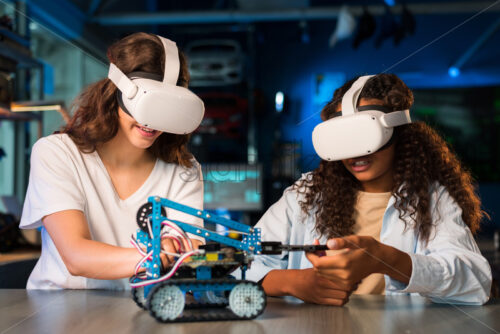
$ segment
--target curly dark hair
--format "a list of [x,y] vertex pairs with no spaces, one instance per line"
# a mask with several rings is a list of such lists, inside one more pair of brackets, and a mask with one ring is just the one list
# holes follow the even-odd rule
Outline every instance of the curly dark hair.
[[[395,128],[394,135],[395,154],[394,161],[394,183],[391,191],[396,200],[395,207],[399,212],[399,217],[418,232],[419,238],[427,243],[433,223],[431,216],[431,186],[436,183],[445,187],[448,192],[462,210],[462,219],[474,234],[479,228],[481,219],[487,215],[481,208],[481,202],[475,191],[470,173],[463,168],[444,140],[430,127],[421,121]],[[329,237],[337,237],[352,234],[354,225],[354,209],[358,193],[361,189],[361,184],[344,166],[341,161],[330,161],[322,160],[317,168],[309,176],[296,182],[293,188],[305,196],[300,202],[301,210],[307,215],[313,211],[316,219],[316,229],[320,234]],[[395,74],[380,74],[368,79],[360,95],[360,98],[380,100],[387,107],[394,111],[408,109],[413,105],[413,93]],[[323,109],[321,115],[323,120],[329,119],[339,108],[343,96],[357,78],[349,81],[335,91],[333,98]]]
[[[118,103],[116,94],[118,88],[107,78],[95,83],[86,88],[77,98],[74,103],[75,112],[72,118],[62,132],[67,133],[83,153],[91,153],[101,144],[107,142],[115,136],[119,128]],[[166,64],[163,44],[156,35],[147,33],[139,32],[130,35],[117,41],[110,46],[107,52],[107,58],[126,74],[138,71],[163,75]],[[192,156],[187,147],[190,135],[180,135],[168,133],[162,133],[148,149],[155,157],[167,162],[176,163],[186,167],[192,167]],[[189,73],[187,67],[187,61],[183,53],[179,51],[180,68],[177,86],[188,87]]]

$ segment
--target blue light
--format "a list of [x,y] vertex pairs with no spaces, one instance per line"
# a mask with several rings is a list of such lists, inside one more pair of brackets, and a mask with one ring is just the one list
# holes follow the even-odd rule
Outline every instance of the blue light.
[[460,69],[456,67],[450,67],[448,71],[449,76],[454,78],[459,76],[460,74]]
[[391,7],[395,5],[395,0],[384,0],[387,5]]
[[280,91],[276,93],[275,98],[275,109],[277,112],[281,112],[283,111],[284,103],[284,96],[283,92],[280,92]]

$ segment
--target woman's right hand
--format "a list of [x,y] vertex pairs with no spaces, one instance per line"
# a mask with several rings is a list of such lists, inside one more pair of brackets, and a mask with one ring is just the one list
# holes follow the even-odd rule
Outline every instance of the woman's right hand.
[[340,287],[333,282],[317,274],[312,268],[309,269],[292,269],[272,270],[266,275],[262,282],[262,286],[268,296],[279,296],[290,295],[298,298],[306,302],[311,303],[338,306],[342,306],[348,301],[349,297],[356,286],[352,287],[348,289]]

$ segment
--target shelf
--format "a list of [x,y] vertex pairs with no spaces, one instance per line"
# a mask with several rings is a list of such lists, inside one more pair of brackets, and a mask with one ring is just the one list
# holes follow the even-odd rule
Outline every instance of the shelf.
[[31,112],[13,112],[4,106],[0,104],[0,120],[21,121],[40,121],[41,119],[41,115]]
[[29,46],[29,41],[14,33],[4,28],[0,28],[0,56],[7,58],[14,61],[21,67],[41,67],[42,63],[36,59],[32,57],[31,52]]

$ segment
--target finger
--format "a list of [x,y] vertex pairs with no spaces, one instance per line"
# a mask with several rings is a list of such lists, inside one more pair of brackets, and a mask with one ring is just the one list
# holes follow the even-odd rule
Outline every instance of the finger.
[[316,264],[320,258],[320,256],[314,253],[306,252],[305,255],[306,257],[316,269]]
[[203,242],[197,239],[191,239],[193,246],[194,249],[199,249],[199,246],[203,244]]
[[345,284],[345,280],[341,278],[337,277],[327,277],[320,274],[318,274],[319,278],[318,279],[318,286],[324,289],[334,290],[349,291],[349,290]]
[[185,239],[183,238],[182,240],[184,248],[187,251],[192,250],[193,247],[194,249],[194,244],[192,248],[190,244],[191,239]]
[[344,299],[349,297],[350,293],[350,291],[340,289],[336,289],[324,288],[319,291],[321,291],[320,294],[321,296],[327,298]]
[[306,256],[313,265],[316,270],[323,269],[346,268],[348,258],[345,257],[344,253],[328,256],[319,256],[315,254],[310,253],[306,253]]
[[165,238],[163,239],[169,240],[171,241],[175,250],[175,253],[179,253],[182,251],[182,247],[181,243],[177,237],[169,235],[167,235],[163,237]]
[[352,280],[342,278],[336,275],[326,275],[319,273],[317,274],[321,276],[326,279],[331,281],[334,285],[335,289],[343,290],[347,291],[351,291],[355,289],[356,286],[357,288],[357,283],[352,281]]
[[330,249],[334,250],[346,248],[353,249],[357,249],[362,248],[364,244],[365,238],[355,235],[351,235],[346,237],[338,238],[333,238],[328,240],[327,243],[327,247]]
[[322,297],[318,299],[316,303],[318,304],[336,306],[342,306],[349,300],[347,299],[342,299],[332,298]]
[[[162,240],[162,249],[167,252],[170,253],[178,253],[178,251],[175,246],[173,240],[168,238],[166,238]],[[173,263],[175,261],[175,257],[174,256],[169,254],[165,254],[167,259],[169,263]]]

